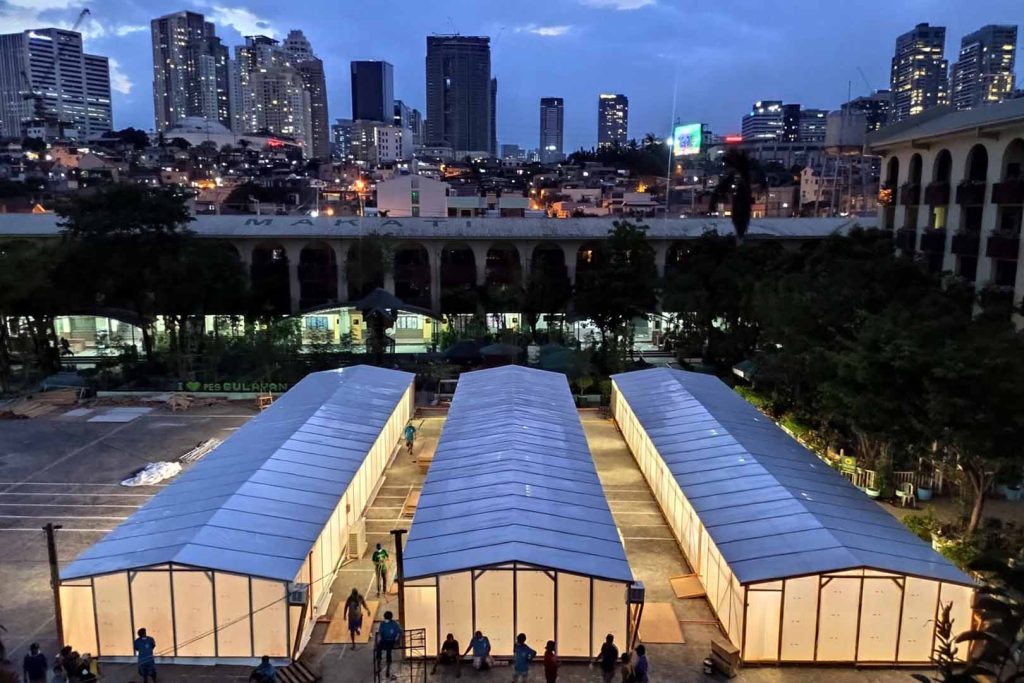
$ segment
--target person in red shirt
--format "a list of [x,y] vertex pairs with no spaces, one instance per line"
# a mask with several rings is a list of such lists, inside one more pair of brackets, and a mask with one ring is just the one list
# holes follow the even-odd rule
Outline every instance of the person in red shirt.
[[556,645],[555,641],[549,640],[546,644],[543,663],[546,683],[556,683],[558,675],[558,671],[560,663],[556,653]]

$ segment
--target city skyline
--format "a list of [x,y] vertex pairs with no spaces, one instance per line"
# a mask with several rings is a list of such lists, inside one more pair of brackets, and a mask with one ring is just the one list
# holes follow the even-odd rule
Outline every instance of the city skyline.
[[[243,36],[263,33],[283,40],[291,29],[303,30],[324,62],[330,120],[350,114],[349,61],[381,59],[394,63],[395,97],[424,112],[426,108],[424,68],[426,36],[448,32],[491,37],[493,74],[502,84],[497,97],[497,141],[531,148],[538,135],[536,102],[545,95],[565,98],[565,152],[595,145],[598,136],[593,104],[601,92],[621,92],[630,98],[630,138],[667,131],[671,120],[673,83],[678,73],[676,117],[683,121],[702,121],[718,132],[737,132],[752,100],[777,99],[811,108],[837,109],[849,90],[854,97],[887,87],[895,37],[924,22],[946,27],[946,56],[955,58],[961,38],[987,24],[1020,23],[1015,0],[980,0],[968,17],[958,16],[955,0],[934,0],[915,3],[913,7],[840,8],[811,12],[809,0],[768,9],[747,0],[741,0],[727,12],[703,8],[687,8],[669,0],[561,0],[543,5],[544,13],[531,11],[528,2],[505,7],[453,0],[421,8],[386,0],[372,13],[314,3],[288,7],[260,0],[228,5],[197,2],[137,4],[110,0],[90,7],[93,15],[82,24],[86,51],[110,57],[115,127],[153,128],[152,62],[139,54],[151,55],[149,22],[158,16],[186,10],[204,13],[227,47],[244,44]],[[73,24],[85,2],[47,2],[42,10],[29,0],[13,0],[0,9],[0,32]],[[829,18],[843,23],[842,40],[815,39]]]

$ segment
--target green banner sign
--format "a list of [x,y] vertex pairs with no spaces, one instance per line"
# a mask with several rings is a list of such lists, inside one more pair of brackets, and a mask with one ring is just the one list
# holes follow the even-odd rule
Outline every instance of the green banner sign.
[[177,391],[185,391],[194,393],[207,392],[252,393],[266,393],[270,392],[277,393],[286,392],[292,384],[284,382],[202,382],[194,381],[178,382]]

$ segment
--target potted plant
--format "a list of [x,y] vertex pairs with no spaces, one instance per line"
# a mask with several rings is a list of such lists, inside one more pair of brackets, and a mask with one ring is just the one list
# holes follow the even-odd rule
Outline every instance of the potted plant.
[[1010,466],[1003,469],[998,473],[998,490],[1007,501],[1019,502],[1022,498],[1022,474],[1019,468]]
[[916,496],[919,501],[928,501],[932,499],[933,495],[933,477],[929,474],[923,474],[918,478],[918,482],[916,488]]
[[957,525],[949,523],[938,523],[932,531],[931,536],[933,549],[941,553],[945,550],[957,544],[956,534],[958,530]]

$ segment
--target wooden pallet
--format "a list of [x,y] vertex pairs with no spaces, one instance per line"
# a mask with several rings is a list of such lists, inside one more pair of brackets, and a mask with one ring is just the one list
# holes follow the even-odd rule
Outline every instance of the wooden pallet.
[[413,488],[409,493],[404,500],[400,516],[404,518],[413,518],[421,495],[421,489],[417,488]]
[[277,670],[277,678],[280,683],[316,683],[321,681],[322,677],[313,673],[308,667],[300,662],[296,661],[286,667]]
[[438,442],[437,438],[431,437],[424,437],[414,442],[414,451],[413,456],[416,463],[423,472],[428,471],[434,457]]

